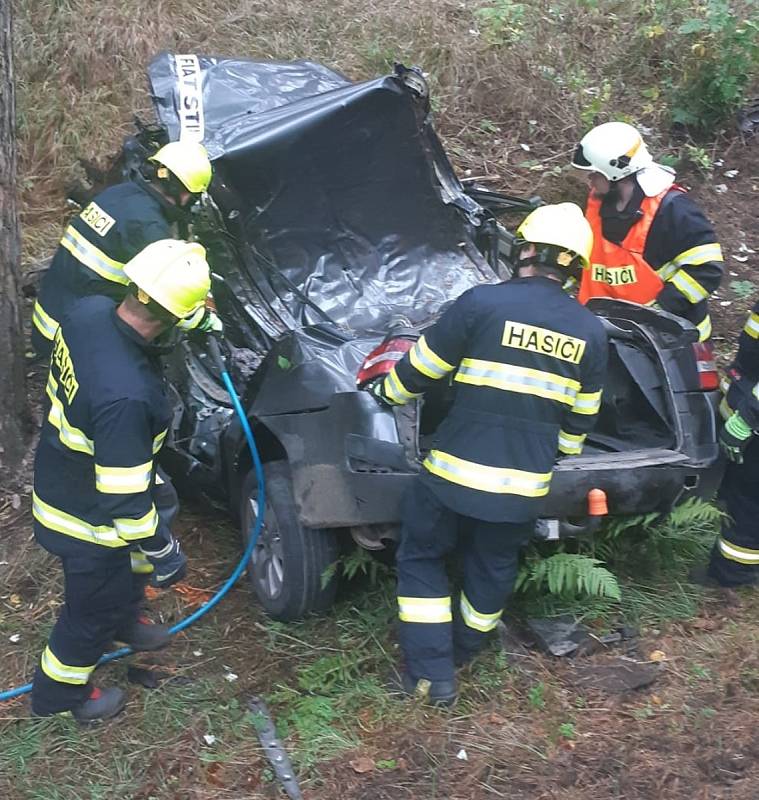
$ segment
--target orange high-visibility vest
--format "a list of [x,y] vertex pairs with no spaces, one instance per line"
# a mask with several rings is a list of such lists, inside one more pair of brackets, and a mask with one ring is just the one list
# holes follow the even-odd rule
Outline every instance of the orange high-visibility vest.
[[606,297],[647,304],[655,300],[663,286],[663,282],[654,269],[643,257],[646,241],[651,225],[663,199],[673,187],[669,187],[656,196],[643,198],[640,208],[643,216],[633,225],[622,243],[618,245],[605,239],[603,235],[600,208],[602,201],[591,192],[588,198],[585,215],[593,230],[594,240],[590,267],[583,272],[578,299],[583,304],[593,297]]

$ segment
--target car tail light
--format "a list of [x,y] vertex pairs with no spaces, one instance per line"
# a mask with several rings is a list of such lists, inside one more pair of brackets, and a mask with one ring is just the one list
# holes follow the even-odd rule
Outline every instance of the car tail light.
[[396,336],[385,340],[365,358],[358,373],[356,382],[358,387],[362,388],[375,379],[386,375],[390,372],[398,361],[414,346],[415,338],[400,337]]
[[693,344],[693,349],[697,364],[700,388],[705,391],[710,391],[718,389],[719,385],[719,377],[714,355],[714,349],[712,344],[708,342],[699,342]]

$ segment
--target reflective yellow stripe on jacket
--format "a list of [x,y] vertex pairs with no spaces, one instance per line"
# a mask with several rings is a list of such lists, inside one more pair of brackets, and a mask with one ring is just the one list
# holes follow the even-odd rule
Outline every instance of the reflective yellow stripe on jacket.
[[150,537],[154,535],[157,529],[159,518],[154,506],[151,505],[150,509],[146,514],[141,517],[136,519],[128,518],[118,518],[114,519],[114,524],[117,532],[120,538],[127,541],[131,541]]
[[48,416],[48,420],[59,432],[59,440],[69,449],[89,455],[94,455],[94,442],[86,436],[82,430],[70,424],[65,414],[61,400],[57,396],[58,383],[50,373],[47,384],[46,392],[51,402],[51,406]]
[[693,304],[698,303],[708,298],[708,291],[686,271],[681,269],[670,278],[670,282]]
[[48,314],[43,308],[38,299],[35,303],[32,316],[32,322],[39,332],[47,339],[52,341],[54,338],[60,324]]
[[572,412],[585,415],[593,415],[599,412],[601,404],[602,390],[594,392],[578,392],[573,405]]
[[410,351],[409,358],[411,365],[421,373],[426,376],[433,379],[440,379],[455,368],[439,356],[429,347],[424,336],[422,336]]
[[131,467],[106,467],[95,463],[95,477],[96,489],[102,493],[117,494],[131,494],[146,491],[150,484],[152,474],[153,462],[149,461],[143,464]]
[[44,502],[33,491],[33,504],[32,509],[34,518],[46,528],[80,540],[108,547],[122,547],[126,545],[125,541],[120,538],[115,528],[106,525],[94,526],[86,521],[54,507]]
[[578,381],[549,372],[497,362],[468,358],[464,358],[454,380],[459,382],[537,396],[572,406],[581,387]]
[[470,488],[497,494],[515,494],[528,497],[539,497],[548,494],[552,473],[536,473],[522,470],[487,466],[456,457],[438,450],[432,450],[424,462],[425,468],[430,472],[448,481]]
[[168,433],[168,428],[157,435],[153,440],[152,451],[155,456],[160,450],[163,444]]
[[420,397],[422,393],[412,393],[407,389],[398,376],[395,367],[394,367],[384,380],[383,388],[386,395],[391,401],[397,404],[402,405],[413,399]]
[[97,526],[44,502],[33,491],[33,504],[32,509],[34,518],[46,528],[82,541],[113,548],[124,547],[129,541],[147,538],[155,534],[159,520],[154,506],[142,517],[137,519],[119,518],[114,520],[114,526],[103,525]]
[[81,263],[105,279],[122,285],[126,285],[130,282],[123,271],[124,263],[112,259],[90,242],[80,233],[73,226],[69,225],[63,235],[60,244],[67,250]]
[[682,252],[669,262],[664,264],[656,270],[659,277],[664,281],[671,280],[684,266],[698,266],[708,262],[723,262],[724,258],[722,253],[721,246],[717,243],[708,243],[710,244],[699,245]]
[[570,434],[560,429],[558,440],[558,448],[560,452],[566,455],[577,455],[581,454],[587,434]]
[[759,339],[759,314],[752,312],[744,325],[743,331],[752,338]]
[[696,327],[699,333],[699,341],[702,342],[710,338],[712,331],[712,323],[709,315],[707,314],[700,322],[696,323]]

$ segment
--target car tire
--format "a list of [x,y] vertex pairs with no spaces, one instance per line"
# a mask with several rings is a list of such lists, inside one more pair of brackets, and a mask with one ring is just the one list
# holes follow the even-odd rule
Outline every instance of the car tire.
[[[323,587],[322,577],[326,569],[339,559],[339,546],[337,534],[333,529],[307,528],[301,524],[296,513],[290,470],[287,461],[273,461],[263,465],[266,484],[266,507],[262,530],[247,569],[249,581],[261,605],[269,616],[279,621],[292,621],[313,613],[323,613],[333,605],[337,587],[337,580],[335,576]],[[258,492],[255,471],[250,471],[243,482],[240,504],[240,518],[243,541],[247,546],[258,507],[257,498]]]

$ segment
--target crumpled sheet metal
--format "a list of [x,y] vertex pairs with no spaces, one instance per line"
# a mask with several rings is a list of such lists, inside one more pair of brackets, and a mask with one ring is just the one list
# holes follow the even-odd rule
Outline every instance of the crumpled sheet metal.
[[282,105],[323,93],[350,83],[348,79],[327,67],[306,60],[293,62],[262,61],[240,58],[221,58],[190,54],[173,54],[163,51],[153,59],[147,69],[152,97],[161,123],[167,130],[172,141],[183,135],[203,141],[214,158],[213,143],[217,132],[238,116],[258,115]]
[[[159,117],[173,136],[182,129],[182,109],[191,101],[203,106],[203,140],[212,155],[215,167],[214,196],[225,214],[237,211],[246,239],[314,303],[340,325],[354,333],[383,333],[392,317],[402,313],[415,325],[425,322],[445,304],[476,284],[498,280],[472,241],[479,207],[464,193],[429,122],[427,105],[396,74],[355,84],[321,66],[302,61],[295,65],[198,57],[203,92],[189,100],[182,95],[180,77],[168,54],[162,54],[150,65],[150,78]],[[294,318],[305,324],[318,321],[318,315],[281,282],[274,288]]]
[[252,696],[248,702],[248,706],[253,715],[253,720],[259,740],[262,746],[266,757],[270,763],[277,778],[290,800],[302,800],[302,794],[290,759],[281,741],[277,735],[274,721],[265,702],[259,696]]

